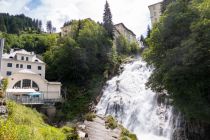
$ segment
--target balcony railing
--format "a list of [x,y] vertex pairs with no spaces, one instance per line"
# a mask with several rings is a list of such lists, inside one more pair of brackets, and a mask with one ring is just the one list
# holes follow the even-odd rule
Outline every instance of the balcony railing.
[[30,96],[26,94],[21,94],[19,95],[11,93],[7,93],[6,96],[7,98],[12,100],[18,103],[23,104],[35,104],[33,105],[43,104],[54,103],[63,101],[62,100],[62,98],[58,96],[59,97],[54,96],[56,97],[53,97],[53,94],[59,94],[55,92],[39,92],[43,94],[39,95],[33,96]]

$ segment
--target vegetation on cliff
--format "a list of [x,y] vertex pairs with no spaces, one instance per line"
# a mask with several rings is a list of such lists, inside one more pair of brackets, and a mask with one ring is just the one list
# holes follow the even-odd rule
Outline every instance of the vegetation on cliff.
[[210,122],[210,74],[210,44],[209,40],[210,36],[210,0],[177,0],[171,2],[167,7],[160,20],[153,28],[150,36],[146,39],[149,47],[144,53],[145,60],[150,64],[154,66],[154,70],[146,86],[153,88],[152,89],[157,92],[163,92],[167,91],[173,100],[174,105],[180,109],[184,114],[190,118],[194,118],[203,121]]
[[43,116],[35,110],[26,107],[21,105],[19,105],[13,102],[9,101],[8,103],[7,101],[8,113],[8,118],[6,119],[0,118],[0,127],[1,125],[0,132],[0,139],[3,140],[69,140],[73,137],[75,138],[79,137],[77,135],[72,128],[66,127],[60,129],[50,126],[45,123],[44,124]]

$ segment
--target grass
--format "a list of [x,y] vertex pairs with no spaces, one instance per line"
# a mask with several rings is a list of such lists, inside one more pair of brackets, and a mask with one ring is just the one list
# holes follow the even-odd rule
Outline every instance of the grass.
[[85,113],[84,119],[88,121],[93,121],[94,117],[95,119],[96,117],[95,113],[87,113],[86,115]]
[[71,132],[69,127],[69,131],[64,131],[64,128],[61,129],[53,127],[47,124],[43,121],[43,116],[35,110],[26,107],[21,105],[17,104],[14,102],[9,101],[8,103],[7,101],[7,106],[9,111],[7,120],[2,120],[4,119],[0,118],[0,140],[74,140],[72,139],[68,139],[68,135],[72,134],[72,130]]
[[119,126],[118,125],[118,124],[116,120],[110,115],[106,117],[105,121],[105,125],[107,129],[110,128],[110,129],[114,129]]

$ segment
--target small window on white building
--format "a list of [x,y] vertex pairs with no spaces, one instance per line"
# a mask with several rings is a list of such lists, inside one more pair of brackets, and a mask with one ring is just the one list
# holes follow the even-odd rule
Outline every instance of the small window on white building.
[[21,56],[21,60],[24,60],[24,56]]
[[31,65],[27,65],[27,69],[31,69]]
[[6,72],[7,76],[8,76],[12,75],[12,72],[10,71],[8,71]]
[[42,67],[40,66],[38,66],[38,70],[42,70]]
[[23,68],[23,64],[20,64],[20,68]]
[[19,64],[16,64],[16,68],[19,68]]
[[7,63],[7,67],[12,67],[12,63]]
[[30,60],[28,59],[30,58],[26,57],[26,61]]
[[156,12],[154,12],[154,16],[156,16]]
[[31,80],[27,79],[24,79],[22,82],[22,86],[23,90],[25,88],[31,88]]

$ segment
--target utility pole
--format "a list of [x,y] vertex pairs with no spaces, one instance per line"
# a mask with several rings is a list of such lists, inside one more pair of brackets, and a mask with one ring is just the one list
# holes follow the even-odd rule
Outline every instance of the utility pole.
[[4,43],[5,39],[4,38],[0,38],[0,84],[1,86],[1,82],[2,78],[1,80],[2,76],[1,72],[2,70],[2,59],[4,47]]

